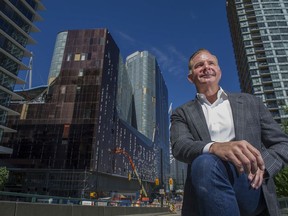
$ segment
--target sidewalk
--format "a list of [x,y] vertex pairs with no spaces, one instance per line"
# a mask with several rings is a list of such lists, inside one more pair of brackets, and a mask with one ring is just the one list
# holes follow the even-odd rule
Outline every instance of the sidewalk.
[[138,214],[126,215],[129,216],[181,216],[181,211],[177,211],[177,213],[161,212],[163,213],[154,213],[142,214]]

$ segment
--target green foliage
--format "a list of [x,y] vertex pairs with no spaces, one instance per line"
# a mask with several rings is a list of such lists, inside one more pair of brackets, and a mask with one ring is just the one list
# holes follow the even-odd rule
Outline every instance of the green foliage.
[[[286,167],[278,173],[274,178],[274,179],[276,186],[276,192],[278,197],[288,197],[288,167]],[[281,126],[282,126],[283,131],[287,134],[288,134],[288,120],[284,120],[286,121],[283,121]],[[287,115],[288,111],[288,107],[284,107],[284,111]]]
[[288,167],[286,167],[275,176],[274,181],[275,179],[276,188],[276,192],[278,197],[288,197]]
[[288,134],[288,120],[285,121],[281,123],[283,124],[280,126],[282,126],[282,130],[287,134]]
[[0,189],[2,190],[4,186],[4,185],[7,181],[8,180],[9,172],[6,168],[7,167],[0,167]]

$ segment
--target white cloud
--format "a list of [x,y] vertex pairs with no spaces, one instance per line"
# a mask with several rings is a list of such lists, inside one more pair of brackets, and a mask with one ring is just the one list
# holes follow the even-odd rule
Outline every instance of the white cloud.
[[182,53],[178,51],[174,46],[169,45],[162,50],[158,48],[154,47],[151,48],[151,53],[155,56],[157,60],[161,70],[163,73],[167,72],[173,76],[180,78],[186,77],[188,69],[187,68],[188,60],[186,56]]
[[118,37],[125,41],[125,44],[126,48],[131,47],[124,51],[128,51],[128,56],[129,55],[135,51],[131,52],[127,50],[132,50],[133,47],[137,47],[137,49],[142,51],[146,50],[150,52],[151,54],[155,56],[158,63],[163,74],[165,74],[169,73],[170,75],[175,77],[175,79],[179,79],[186,78],[187,73],[188,71],[187,66],[188,58],[175,47],[172,45],[162,46],[161,48],[157,46],[153,46],[145,44],[140,41],[138,41],[126,33],[125,33],[121,31],[117,31]]
[[116,33],[118,33],[120,37],[130,43],[130,44],[134,44],[136,40],[134,38],[127,34],[123,32],[119,31]]

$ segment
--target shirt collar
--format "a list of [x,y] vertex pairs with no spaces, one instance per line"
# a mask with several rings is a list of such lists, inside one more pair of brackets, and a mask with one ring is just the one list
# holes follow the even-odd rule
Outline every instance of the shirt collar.
[[[217,99],[214,103],[214,104],[218,104],[222,102],[223,101],[228,99],[228,96],[226,92],[220,87],[217,93]],[[197,98],[201,103],[205,103],[209,105],[212,105],[207,99],[205,95],[201,93],[197,93]]]

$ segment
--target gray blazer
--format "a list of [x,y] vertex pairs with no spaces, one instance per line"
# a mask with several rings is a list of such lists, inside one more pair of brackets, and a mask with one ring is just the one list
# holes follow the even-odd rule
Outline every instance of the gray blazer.
[[[233,116],[235,131],[235,140],[246,140],[260,151],[264,160],[266,169],[268,176],[264,181],[262,186],[267,206],[271,216],[275,216],[280,215],[273,178],[288,162],[288,136],[282,131],[260,99],[252,95],[243,93],[236,94],[228,94],[228,98],[231,106]],[[171,116],[171,122],[170,137],[173,156],[178,160],[183,162],[188,163],[188,172],[191,168],[190,165],[197,156],[201,154],[203,148],[211,139],[202,109],[199,103],[196,99],[181,106],[174,110]],[[193,204],[189,198],[190,182],[188,173],[187,178],[185,185],[182,215],[189,215],[189,209]]]

